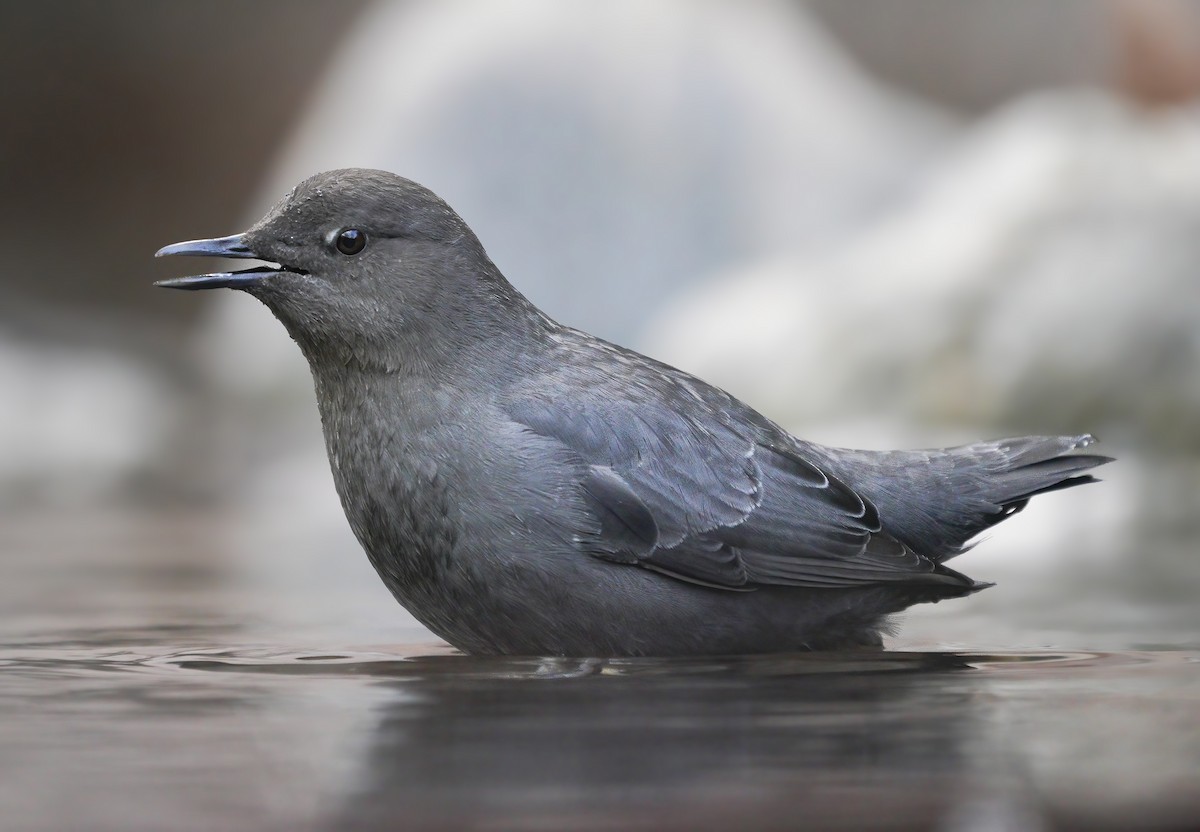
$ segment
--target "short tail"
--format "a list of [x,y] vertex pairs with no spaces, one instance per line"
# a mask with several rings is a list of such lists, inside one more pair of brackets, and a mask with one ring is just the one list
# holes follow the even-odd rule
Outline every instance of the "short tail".
[[994,472],[984,483],[986,496],[1004,512],[988,526],[1023,508],[1032,496],[1097,481],[1095,477],[1084,472],[1113,460],[1107,456],[1073,452],[1097,443],[1094,436],[1086,434],[1072,437],[1023,437],[970,445],[952,450],[978,459],[985,468]]
[[875,475],[859,481],[864,492],[874,500],[886,529],[913,549],[941,562],[969,550],[973,538],[1022,509],[1033,496],[1096,481],[1088,471],[1113,460],[1106,456],[1077,452],[1097,442],[1092,435],[1061,437],[1032,436],[1004,439],[939,450],[890,452],[873,457]]

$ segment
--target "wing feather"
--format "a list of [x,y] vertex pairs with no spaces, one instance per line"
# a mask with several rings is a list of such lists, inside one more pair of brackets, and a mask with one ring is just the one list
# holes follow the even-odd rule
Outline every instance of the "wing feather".
[[[601,394],[563,402],[532,394],[511,400],[505,407],[510,417],[526,429],[561,442],[584,462],[579,481],[601,532],[580,542],[581,549],[600,558],[645,567],[681,580],[724,589],[750,589],[766,585],[840,587],[886,582],[971,583],[883,532],[879,514],[872,502],[805,454],[803,444],[724,393],[673,370],[632,387],[640,396],[605,397]],[[681,396],[689,399],[687,409],[669,406]]]

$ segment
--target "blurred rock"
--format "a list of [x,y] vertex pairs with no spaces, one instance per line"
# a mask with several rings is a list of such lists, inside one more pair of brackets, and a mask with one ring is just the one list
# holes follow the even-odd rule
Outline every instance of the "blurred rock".
[[[345,166],[384,167],[419,181],[445,197],[477,231],[495,261],[521,290],[554,317],[611,339],[629,343],[662,303],[704,276],[773,249],[834,242],[905,195],[951,132],[944,118],[927,107],[885,91],[861,74],[795,4],[772,0],[737,5],[711,2],[595,3],[531,0],[497,3],[474,0],[452,4],[378,4],[362,17],[342,48],[258,201],[244,219],[249,222],[298,181],[319,170]],[[221,297],[209,329],[220,383],[253,395],[280,384],[307,391],[308,381],[291,344],[244,297]],[[229,343],[238,344],[239,362],[227,361]]]
[[891,84],[958,111],[983,114],[1028,94],[1049,88],[1084,87],[1113,90],[1147,106],[1175,105],[1200,96],[1200,3],[1196,0],[1039,0],[905,0],[901,3],[881,3],[876,0],[806,0],[805,4],[866,69]]
[[122,354],[27,343],[0,331],[0,388],[10,406],[0,407],[0,497],[7,506],[23,506],[35,503],[62,505],[88,501],[103,502],[134,487],[170,453],[166,443],[170,427],[179,420],[169,386],[160,375]]
[[870,72],[892,84],[959,111],[982,115],[1028,93],[1051,87],[1111,83],[1112,48],[1111,35],[1112,0],[969,0],[911,0],[889,3],[874,0],[804,0],[822,22]]
[[827,420],[846,414],[884,414],[910,424],[970,424],[974,429],[1070,432],[1091,429],[1152,448],[1200,453],[1200,245],[1200,111],[1184,109],[1148,113],[1099,94],[1061,93],[1031,97],[992,116],[971,132],[913,202],[829,251],[801,253],[731,273],[648,326],[654,354],[725,386],[790,423]]
[[1085,493],[1040,497],[1020,519],[995,530],[993,542],[970,555],[969,573],[981,579],[1056,573],[1059,580],[1021,585],[1045,596],[1101,579],[1120,566],[1160,598],[1168,586],[1196,586],[1200,571],[1191,546],[1178,546],[1200,532],[1194,509],[1200,442],[1200,163],[1200,111],[1184,109],[1149,112],[1100,94],[1059,93],[1030,97],[978,124],[912,203],[829,251],[792,254],[731,273],[650,324],[651,354],[725,387],[810,439],[859,447],[926,446],[1015,433],[1098,432],[1119,463],[1100,473],[1104,484]]

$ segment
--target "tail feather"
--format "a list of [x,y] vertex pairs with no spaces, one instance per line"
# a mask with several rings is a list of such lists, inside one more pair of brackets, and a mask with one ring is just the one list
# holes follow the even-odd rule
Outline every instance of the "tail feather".
[[[1069,477],[1058,482],[1044,486],[1029,492],[1022,498],[1006,505],[1018,505],[1018,510],[1026,504],[1031,497],[1080,485],[1096,482],[1100,481],[1097,477],[1089,475]],[[1094,464],[1098,465],[1111,460],[1111,458],[1099,458],[1103,460]]]
[[[1025,503],[1033,496],[1095,481],[1094,477],[1083,472],[1111,461],[1109,457],[1093,454],[1075,454],[1070,451],[1092,444],[1095,440],[1090,436],[1068,438],[1069,444],[1064,447],[1064,438],[1031,437],[967,446],[956,451],[980,454],[983,462],[990,454],[999,454],[1001,466],[987,484],[987,497],[1002,507]],[[1014,449],[1015,443],[1022,443],[1018,451]],[[986,469],[992,467],[985,462]]]
[[1074,452],[1096,443],[1091,435],[1055,437],[1036,436],[1012,438],[937,450],[878,453],[861,452],[854,457],[854,470],[846,472],[857,487],[876,504],[886,530],[917,551],[942,562],[967,550],[975,537],[1023,508],[1033,496],[1097,481],[1087,471],[1113,460],[1103,455]]

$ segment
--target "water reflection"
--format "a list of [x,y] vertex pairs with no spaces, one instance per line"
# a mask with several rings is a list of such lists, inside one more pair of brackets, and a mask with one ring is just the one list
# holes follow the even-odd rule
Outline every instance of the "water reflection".
[[[184,524],[141,516],[74,528],[18,519],[0,526],[9,554],[0,596],[0,805],[7,830],[519,829],[624,828],[687,829],[849,828],[854,829],[1191,829],[1200,810],[1200,676],[1189,607],[1173,618],[1169,609],[1104,604],[1102,617],[1058,593],[1043,607],[987,608],[1014,596],[1012,592],[908,618],[895,645],[930,649],[704,660],[561,660],[464,657],[403,626],[403,615],[372,579],[381,607],[364,614],[372,595],[300,568],[308,555],[350,569],[320,543],[289,546],[247,535],[246,547],[282,552],[271,570],[247,584],[212,577],[244,561],[212,543],[212,528],[234,534],[236,517],[201,517]],[[969,645],[1002,645],[1011,651],[989,654],[943,648],[949,636]],[[1151,642],[1176,646],[1160,653],[1128,649]],[[1071,652],[1067,647],[1115,647],[1117,652]]]
[[1184,651],[1103,653],[854,652],[697,660],[466,658],[441,645],[303,650],[237,644],[219,624],[215,631],[181,628],[77,632],[0,645],[0,795],[14,829],[298,828],[305,829],[793,829],[966,829],[1177,828],[1200,807],[1194,761],[1200,757],[1198,654]]
[[957,679],[970,664],[956,656],[935,654],[877,655],[796,656],[710,661],[519,661],[438,656],[401,663],[388,669],[389,680],[382,683],[393,695],[382,704],[361,772],[362,784],[327,823],[330,829],[383,827],[399,818],[417,826],[488,827],[548,828],[626,826],[682,829],[791,826],[802,816],[861,827],[910,828],[946,815],[946,803],[970,773],[966,749],[979,721],[973,683]]

